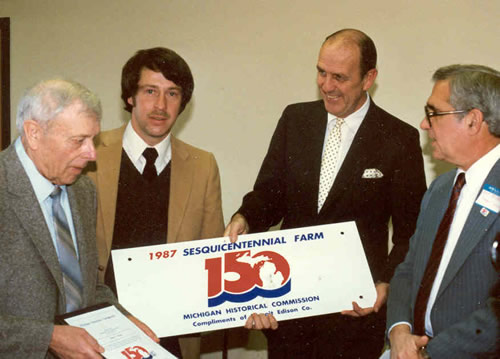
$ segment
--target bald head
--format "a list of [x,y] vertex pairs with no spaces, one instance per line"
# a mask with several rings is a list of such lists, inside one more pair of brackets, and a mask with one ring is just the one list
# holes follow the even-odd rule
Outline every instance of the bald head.
[[374,43],[371,38],[361,31],[356,29],[342,29],[328,36],[323,42],[323,46],[327,46],[336,43],[343,43],[346,45],[354,44],[359,49],[360,55],[360,73],[361,77],[365,76],[369,70],[376,68],[377,58],[377,52]]

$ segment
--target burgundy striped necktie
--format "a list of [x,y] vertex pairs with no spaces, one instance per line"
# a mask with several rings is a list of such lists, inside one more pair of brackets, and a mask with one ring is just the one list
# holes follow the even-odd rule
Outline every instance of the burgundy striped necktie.
[[427,305],[432,287],[439,267],[453,218],[460,193],[465,183],[465,173],[461,172],[458,176],[454,185],[448,207],[438,229],[435,240],[433,244],[432,251],[428,261],[416,300],[414,314],[414,335],[425,335],[425,317]]

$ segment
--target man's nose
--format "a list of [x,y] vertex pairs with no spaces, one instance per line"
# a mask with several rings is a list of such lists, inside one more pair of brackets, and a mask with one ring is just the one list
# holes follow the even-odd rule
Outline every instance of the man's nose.
[[96,161],[97,155],[94,143],[92,139],[87,139],[87,142],[85,146],[85,154],[86,158],[90,161]]
[[325,92],[330,92],[335,90],[336,88],[336,82],[331,76],[327,75],[323,80],[324,80],[321,86],[322,90]]
[[156,100],[155,107],[161,110],[165,110],[167,107],[167,101],[166,96],[165,96],[162,94],[160,94],[157,98]]
[[430,119],[428,119],[425,115],[424,117],[420,123],[420,128],[423,130],[430,130],[431,126],[430,125]]

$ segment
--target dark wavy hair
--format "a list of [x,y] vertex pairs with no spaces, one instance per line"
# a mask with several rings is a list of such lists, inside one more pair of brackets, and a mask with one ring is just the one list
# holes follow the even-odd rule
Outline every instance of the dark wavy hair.
[[133,106],[126,101],[137,93],[142,68],[146,68],[156,72],[161,72],[166,79],[173,82],[182,89],[182,96],[179,114],[183,111],[185,107],[190,100],[194,89],[194,80],[190,69],[188,65],[182,57],[172,50],[161,47],[154,47],[156,48],[145,49],[137,51],[135,55],[129,59],[122,69],[121,88],[121,97],[124,102],[126,111],[131,112]]

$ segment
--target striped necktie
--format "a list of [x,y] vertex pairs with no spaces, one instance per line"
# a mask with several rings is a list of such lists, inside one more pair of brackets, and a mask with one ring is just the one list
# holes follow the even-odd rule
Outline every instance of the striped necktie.
[[70,312],[81,308],[83,303],[82,298],[82,278],[81,271],[74,244],[65,213],[61,205],[61,188],[56,186],[50,196],[52,200],[52,210],[54,223],[56,231],[58,255],[63,276],[63,280],[66,299],[66,312]]
[[419,335],[425,335],[425,316],[430,295],[441,261],[444,250],[448,237],[449,232],[456,208],[457,203],[462,189],[465,184],[465,173],[461,172],[458,176],[455,184],[453,188],[448,207],[440,223],[432,248],[431,252],[417,296],[415,304],[414,317],[414,334]]

